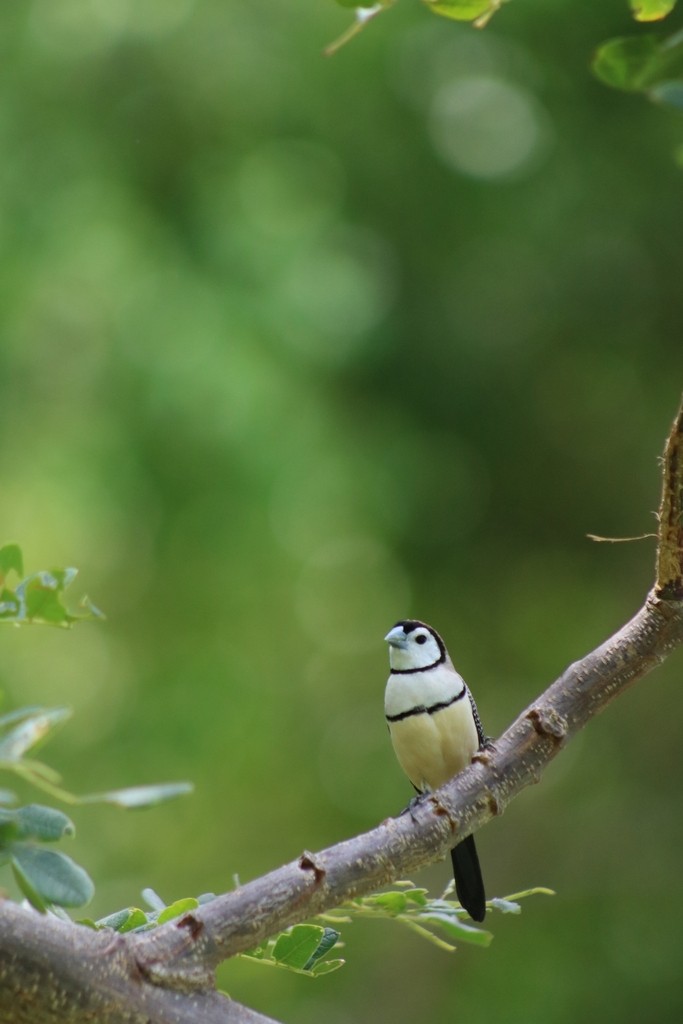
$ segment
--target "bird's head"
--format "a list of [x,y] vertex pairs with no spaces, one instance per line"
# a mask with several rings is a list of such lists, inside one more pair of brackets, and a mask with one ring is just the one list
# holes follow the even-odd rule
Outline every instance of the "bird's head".
[[391,669],[398,672],[418,671],[446,661],[447,655],[446,648],[437,632],[425,623],[415,620],[402,620],[391,629],[384,639],[389,645],[389,657]]

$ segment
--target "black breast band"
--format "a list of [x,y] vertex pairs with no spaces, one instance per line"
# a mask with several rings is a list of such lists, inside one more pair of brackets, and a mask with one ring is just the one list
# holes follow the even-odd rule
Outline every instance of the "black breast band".
[[412,708],[394,715],[386,715],[386,720],[391,723],[398,722],[415,715],[426,714],[431,715],[439,711],[447,708],[464,697],[467,691],[464,685],[462,691],[449,700],[436,703],[430,706],[418,705]]

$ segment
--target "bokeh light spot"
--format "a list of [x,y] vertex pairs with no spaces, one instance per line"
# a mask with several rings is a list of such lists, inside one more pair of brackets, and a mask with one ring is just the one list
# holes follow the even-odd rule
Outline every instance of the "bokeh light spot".
[[433,98],[430,116],[430,132],[436,150],[450,166],[461,173],[480,179],[496,179],[521,175],[532,168],[545,146],[547,139],[547,117],[532,94],[520,86],[500,78],[485,76],[469,76],[453,80],[440,88]]
[[390,309],[395,293],[391,252],[382,240],[369,231],[347,227],[319,245],[312,247],[290,263],[281,280],[282,299],[292,313],[282,325],[282,337],[292,348],[325,361],[342,362],[364,348],[369,340],[369,332],[378,325]]

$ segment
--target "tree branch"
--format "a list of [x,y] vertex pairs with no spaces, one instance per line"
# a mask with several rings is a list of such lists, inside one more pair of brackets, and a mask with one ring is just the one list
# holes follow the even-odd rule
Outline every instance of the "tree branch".
[[71,924],[5,900],[0,906],[0,1024],[149,1024],[276,1024],[272,1020],[234,1002],[209,986],[194,992],[172,991],[150,983],[134,960],[130,940],[111,931],[96,932],[82,925]]
[[[258,1021],[258,1016],[227,1016],[251,1012],[224,999],[213,1017],[216,995],[210,989],[212,971],[221,960],[253,947],[273,933],[389,883],[443,857],[456,839],[465,837],[501,812],[516,794],[540,777],[542,770],[580,729],[626,688],[649,672],[683,641],[683,404],[666,442],[655,586],[636,615],[609,640],[574,664],[517,718],[491,749],[478,754],[471,766],[418,806],[414,816],[392,817],[371,831],[316,854],[303,853],[300,858],[153,931],[122,937],[65,925],[5,903],[0,917],[0,1005],[4,1005],[8,976],[16,1006],[27,1006],[28,990],[33,1000],[45,999],[46,976],[61,978],[71,962],[76,942],[84,963],[69,967],[72,1014],[58,1016],[13,1013],[12,1022],[86,1021],[85,1009],[79,1017],[74,1009],[117,999],[125,989],[125,1001],[116,1005],[129,1016],[98,1015],[97,1020],[111,1024],[136,1019],[167,1024],[200,1019],[210,1021]],[[117,981],[95,969],[105,943],[111,951]],[[59,925],[62,958],[55,947],[54,961],[45,959]],[[41,984],[25,988],[15,983],[22,969]],[[22,914],[25,920],[21,941],[11,931]],[[191,1000],[206,1000],[198,1017],[198,1005]]]

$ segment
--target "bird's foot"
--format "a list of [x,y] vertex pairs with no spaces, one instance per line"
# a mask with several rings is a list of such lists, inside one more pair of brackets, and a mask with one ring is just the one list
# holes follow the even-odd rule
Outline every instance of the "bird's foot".
[[490,763],[491,759],[490,755],[496,752],[495,742],[491,737],[486,737],[480,749],[473,755],[472,760],[475,763],[480,763],[486,765]]
[[429,794],[427,793],[418,793],[413,797],[405,808],[397,815],[400,817],[406,814],[409,814],[412,820],[416,823],[415,809],[421,805]]

